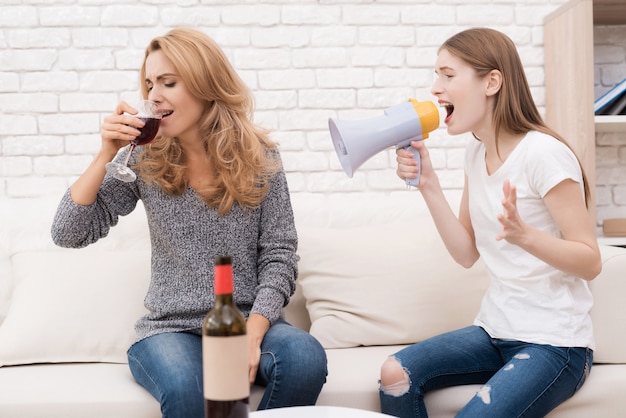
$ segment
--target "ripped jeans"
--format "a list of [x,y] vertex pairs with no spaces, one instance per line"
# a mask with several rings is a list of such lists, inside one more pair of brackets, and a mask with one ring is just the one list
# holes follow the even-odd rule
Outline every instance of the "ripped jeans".
[[583,384],[591,368],[593,357],[592,349],[559,347],[506,340],[493,339],[480,327],[471,326],[440,335],[410,346],[389,357],[381,367],[380,401],[383,413],[403,418],[428,416],[424,400],[425,393],[440,388],[468,384],[484,384],[459,413],[457,417],[487,418],[544,417],[547,413],[572,396]]

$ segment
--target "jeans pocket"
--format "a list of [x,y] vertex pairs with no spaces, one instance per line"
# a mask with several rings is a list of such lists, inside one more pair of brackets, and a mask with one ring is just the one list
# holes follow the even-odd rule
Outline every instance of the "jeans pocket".
[[575,391],[576,392],[582,387],[589,375],[593,362],[593,350],[589,348],[585,348],[585,360],[583,372],[577,385]]

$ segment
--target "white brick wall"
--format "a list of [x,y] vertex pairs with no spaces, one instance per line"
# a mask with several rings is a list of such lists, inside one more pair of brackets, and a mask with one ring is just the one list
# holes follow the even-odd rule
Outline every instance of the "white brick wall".
[[[273,138],[279,141],[292,192],[382,191],[401,190],[404,184],[394,175],[394,154],[390,151],[374,156],[350,180],[342,171],[333,150],[327,128],[328,117],[356,119],[381,115],[383,109],[413,97],[428,100],[437,46],[450,35],[470,26],[488,26],[505,31],[517,43],[538,105],[543,111],[543,17],[566,0],[240,0],[2,0],[0,7],[0,196],[15,197],[60,194],[84,170],[99,146],[99,123],[121,99],[135,99],[138,89],[138,72],[144,49],[151,38],[181,24],[200,27],[217,40],[255,94],[257,105],[256,120],[273,131]],[[428,140],[436,167],[446,188],[462,188],[463,147],[467,137],[449,137],[439,130]],[[614,190],[613,200],[626,206],[626,191],[623,186]],[[623,165],[626,155],[622,147],[619,154]]]

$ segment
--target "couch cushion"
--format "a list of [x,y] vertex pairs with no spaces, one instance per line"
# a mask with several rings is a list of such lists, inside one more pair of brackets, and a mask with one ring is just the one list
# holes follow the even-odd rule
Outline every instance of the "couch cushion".
[[[0,198],[0,323],[1,325],[8,311],[15,286],[15,280],[13,274],[11,257],[19,252],[38,251],[58,251],[59,247],[54,244],[51,238],[50,228],[62,196],[49,196],[44,198]],[[98,249],[103,250],[150,249],[150,243],[145,212],[141,201],[139,201],[136,208],[131,214],[119,218],[118,224],[110,230],[109,236],[88,247],[93,250]]]
[[0,369],[0,409],[0,417],[23,418],[104,418],[121,417],[144,418],[160,418],[161,414],[158,402],[134,380],[127,364],[57,364],[5,367]]
[[317,405],[338,405],[374,411],[380,411],[380,404],[378,392],[378,381],[380,377],[380,367],[387,357],[402,349],[405,346],[379,346],[333,349],[326,350],[329,374],[327,380],[317,401]]
[[403,196],[373,199],[349,197],[340,201],[336,199],[327,201],[325,207],[331,206],[334,218],[348,220],[342,225],[337,225],[330,219],[328,226],[317,226],[305,221],[304,208],[297,205],[299,224],[300,283],[312,323],[310,331],[325,348],[341,348],[359,346],[406,344],[422,340],[434,335],[471,324],[479,308],[487,283],[486,273],[481,262],[468,271],[454,262],[445,248],[424,205],[420,204],[421,196],[411,193]]
[[591,313],[593,323],[596,346],[594,353],[594,363],[616,363],[626,364],[626,333],[622,331],[626,329],[626,249],[617,247],[601,246],[603,262],[602,271],[590,284],[594,299],[594,304]]
[[146,250],[109,251],[71,250],[20,252],[12,257],[13,271],[16,285],[6,318],[0,327],[0,366],[37,363],[72,362],[126,362],[126,351],[134,338],[134,322],[146,311],[142,303],[149,282],[150,272],[150,253]]
[[0,324],[2,323],[7,312],[14,287],[14,283],[10,256],[17,252],[22,251],[43,250],[54,249],[55,247],[50,237],[50,227],[59,199],[44,198],[30,199],[0,197]]

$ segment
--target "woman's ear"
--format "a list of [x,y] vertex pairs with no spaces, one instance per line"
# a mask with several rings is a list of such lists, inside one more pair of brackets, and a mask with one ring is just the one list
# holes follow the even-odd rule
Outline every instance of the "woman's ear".
[[485,92],[487,96],[492,96],[498,93],[501,88],[502,84],[502,73],[498,70],[493,69],[487,76],[487,80],[488,84]]

